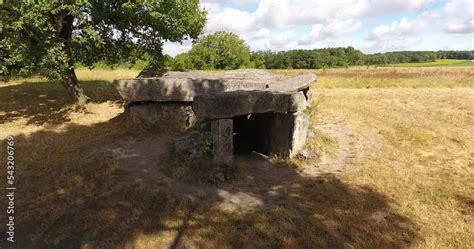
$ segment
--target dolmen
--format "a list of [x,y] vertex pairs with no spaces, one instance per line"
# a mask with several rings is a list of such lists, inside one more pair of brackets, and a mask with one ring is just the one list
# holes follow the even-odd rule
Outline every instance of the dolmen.
[[256,151],[268,155],[277,155],[290,158],[296,155],[305,145],[309,121],[305,111],[311,104],[310,86],[316,82],[316,76],[312,73],[290,77],[274,74],[264,70],[236,70],[232,71],[210,72],[197,71],[183,72],[169,72],[160,77],[140,78],[114,81],[114,85],[125,102],[125,112],[133,127],[143,127],[156,131],[183,135],[175,141],[175,148],[178,153],[196,157],[202,156],[209,148],[216,163],[230,165],[234,154]]

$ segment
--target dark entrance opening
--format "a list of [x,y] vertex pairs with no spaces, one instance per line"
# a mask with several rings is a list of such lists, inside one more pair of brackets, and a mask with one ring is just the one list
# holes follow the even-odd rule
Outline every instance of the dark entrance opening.
[[274,114],[272,113],[265,113],[261,114],[255,114],[239,116],[233,118],[233,131],[234,135],[233,138],[234,154],[241,154],[250,152],[254,151],[262,153],[268,155],[270,151],[268,144],[268,132],[271,126],[271,121]]

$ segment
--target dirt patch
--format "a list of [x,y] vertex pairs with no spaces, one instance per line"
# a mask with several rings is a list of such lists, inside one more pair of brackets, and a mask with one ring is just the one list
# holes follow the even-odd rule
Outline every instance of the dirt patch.
[[334,154],[324,153],[320,155],[320,161],[317,165],[317,167],[303,169],[304,174],[310,176],[317,176],[322,173],[330,173],[341,172],[346,167],[353,165],[354,161],[358,155],[358,151],[357,148],[359,144],[359,139],[351,126],[340,124],[326,124],[322,125],[315,126],[315,133],[323,133],[328,136],[337,143],[337,149]]
[[168,176],[164,172],[167,166],[173,162],[173,143],[177,136],[161,134],[155,134],[146,136],[142,135],[129,136],[103,145],[100,149],[112,154],[116,161],[126,169],[129,173],[129,180],[148,190],[164,191],[180,195],[194,195],[199,192],[199,188],[189,185],[187,185]]
[[180,196],[186,196],[193,199],[204,199],[207,203],[211,203],[217,209],[230,211],[245,212],[265,208],[270,208],[279,204],[285,200],[280,195],[282,189],[299,187],[307,180],[329,174],[336,173],[353,164],[353,160],[357,157],[357,149],[358,139],[353,129],[347,126],[335,124],[316,126],[316,132],[323,132],[338,141],[338,152],[334,156],[322,155],[321,160],[312,167],[297,169],[297,165],[291,161],[282,161],[254,152],[234,156],[234,167],[238,167],[238,179],[213,185],[205,184],[191,184],[173,177],[174,174],[179,175],[182,168],[176,167],[176,172],[169,173],[169,168],[175,161],[173,153],[173,143],[176,136],[159,134],[147,136],[129,136],[103,145],[101,149],[112,154],[116,161],[129,171],[128,179],[147,190],[162,191]]

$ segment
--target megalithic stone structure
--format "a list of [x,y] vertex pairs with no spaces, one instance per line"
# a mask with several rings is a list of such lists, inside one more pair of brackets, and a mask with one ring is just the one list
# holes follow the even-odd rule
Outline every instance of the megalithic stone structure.
[[176,72],[169,72],[160,77],[140,78],[114,81],[115,87],[124,100],[126,113],[134,127],[140,126],[153,127],[153,131],[178,134],[189,133],[177,141],[175,147],[178,153],[190,154],[194,157],[204,154],[200,147],[202,138],[211,132],[213,140],[213,155],[216,163],[228,165],[232,164],[232,157],[236,150],[246,150],[255,151],[265,154],[276,154],[286,157],[293,157],[304,147],[309,120],[304,111],[311,103],[311,97],[310,86],[317,81],[313,72],[293,77],[287,77],[275,74],[265,70],[234,70],[232,71],[206,72],[202,71]]

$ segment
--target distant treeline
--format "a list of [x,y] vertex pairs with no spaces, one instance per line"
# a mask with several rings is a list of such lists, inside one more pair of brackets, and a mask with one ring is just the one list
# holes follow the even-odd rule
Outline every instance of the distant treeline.
[[[164,56],[164,67],[168,69],[177,70],[203,70],[248,68],[269,69],[311,69],[332,68],[368,65],[385,65],[401,63],[416,63],[431,62],[441,59],[449,59],[474,60],[474,51],[407,51],[366,54],[358,50],[351,47],[315,49],[309,50],[295,50],[275,52],[271,51],[257,51],[251,52],[242,47],[234,46],[230,43],[221,43],[227,46],[232,47],[232,52],[223,53],[215,52],[221,49],[195,49],[185,53],[182,53],[174,57],[167,55]],[[123,63],[115,65],[115,67],[132,67],[136,69],[143,69],[147,63],[146,59],[138,61],[133,65]],[[108,68],[111,67],[104,63],[96,63],[95,68]],[[229,47],[221,50],[227,51],[231,50]],[[78,64],[79,67],[83,66]]]
[[431,62],[440,59],[453,59],[474,60],[474,51],[407,51],[393,52],[370,54],[366,54],[351,47],[345,48],[330,48],[307,50],[294,50],[278,52],[263,51],[251,52],[251,62],[256,68],[279,69],[285,69],[289,68],[296,69],[314,69],[340,67],[345,67],[359,65],[381,65],[401,63],[412,63]]
[[[269,51],[262,51],[250,52],[250,57],[244,56],[249,61],[243,60],[241,64],[234,63],[229,67],[222,63],[215,66],[201,62],[201,57],[196,55],[196,53],[184,53],[179,55],[174,58],[167,56],[165,65],[169,68],[177,69],[181,70],[186,69],[225,69],[248,68],[273,69],[312,69],[331,68],[367,65],[384,65],[400,63],[413,63],[432,62],[439,59],[451,59],[474,60],[474,51],[407,51],[366,54],[358,50],[350,47],[330,48],[306,50],[295,50],[275,52]],[[208,61],[211,56],[207,55],[203,61]],[[203,64],[209,65],[206,67],[202,67]]]
[[251,60],[256,68],[279,69],[312,69],[338,67],[346,67],[356,65],[364,65],[366,59],[366,55],[362,53],[362,52],[351,47],[345,48],[331,48],[307,50],[294,50],[277,52],[263,51],[251,52]]
[[417,63],[432,62],[439,59],[451,59],[474,60],[474,51],[406,51],[366,54],[352,47],[346,47],[300,50],[278,51],[251,51],[245,41],[235,34],[227,32],[215,32],[215,33],[204,36],[195,41],[191,49],[187,52],[179,54],[174,57],[165,54],[161,62],[150,63],[151,56],[144,55],[135,65],[128,66],[140,69],[144,68],[148,64],[158,64],[167,69],[176,70],[191,70],[195,69],[200,70],[226,70],[242,68],[277,69],[315,69],[344,67],[368,65],[386,65],[400,63]]
[[326,48],[322,49],[300,50],[295,50],[275,52],[271,51],[255,51],[251,52],[245,41],[235,34],[226,32],[217,32],[203,37],[194,43],[190,51],[180,54],[175,57],[165,56],[164,67],[177,70],[196,69],[200,70],[250,68],[283,69],[318,69],[323,68],[346,67],[360,65],[383,65],[399,63],[415,63],[430,62],[440,59],[451,59],[474,60],[474,51],[407,51],[393,52],[370,54],[366,54],[352,47]]
[[366,63],[370,65],[381,65],[385,64],[406,63],[414,63],[429,62],[434,61],[438,59],[451,59],[474,60],[474,51],[416,51],[402,51],[400,52],[395,52],[379,53],[366,55]]

